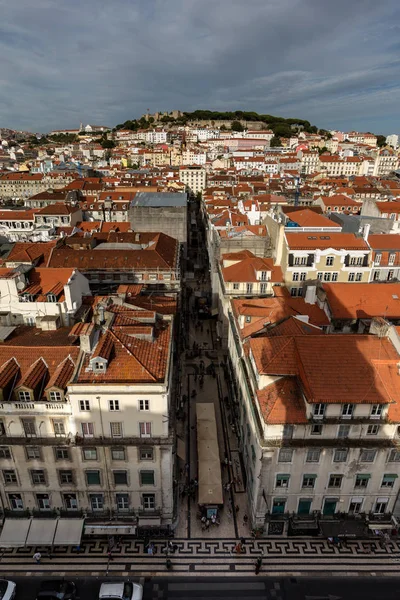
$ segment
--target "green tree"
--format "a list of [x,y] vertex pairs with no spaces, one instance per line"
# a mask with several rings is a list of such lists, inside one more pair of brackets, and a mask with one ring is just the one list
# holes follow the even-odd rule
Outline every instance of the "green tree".
[[220,131],[227,131],[227,128],[223,123],[220,128]]
[[271,147],[277,147],[281,146],[281,140],[278,136],[274,135],[275,136],[271,139],[270,146]]
[[318,151],[319,155],[324,154],[322,153],[328,152],[328,150],[326,146],[325,146],[321,148],[318,148]]
[[231,123],[231,130],[233,131],[240,132],[244,131],[244,127],[242,125],[239,121],[236,120]]
[[382,135],[377,135],[377,145],[380,147],[382,147],[386,145],[386,137]]
[[113,140],[109,140],[106,138],[102,138],[99,142],[103,149],[111,149],[115,147],[116,145],[116,144]]

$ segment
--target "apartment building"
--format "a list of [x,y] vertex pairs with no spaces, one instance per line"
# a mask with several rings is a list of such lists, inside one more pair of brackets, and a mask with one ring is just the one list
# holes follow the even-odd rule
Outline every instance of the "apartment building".
[[3,337],[0,353],[1,400],[0,405],[0,496],[7,515],[18,515],[24,511],[34,516],[55,514],[72,517],[85,515],[87,520],[93,519],[108,522],[111,517],[117,523],[128,518],[131,525],[150,525],[171,524],[173,515],[173,435],[169,420],[171,412],[170,404],[172,339],[172,321],[157,320],[154,314],[144,316],[139,326],[134,317],[137,312],[128,306],[116,313],[111,305],[99,311],[99,323],[78,323],[72,328],[46,332],[31,328],[14,329]]
[[372,251],[372,263],[370,275],[370,281],[391,281],[400,279],[400,234],[375,234],[368,236],[368,243]]
[[38,268],[20,265],[16,268],[0,268],[0,325],[4,327],[14,327],[21,324],[40,327],[44,330],[53,330],[74,324],[74,318],[82,305],[84,297],[91,294],[88,281],[79,271],[73,268]]
[[[243,346],[233,318],[229,333],[229,351],[238,390],[240,443],[248,479],[247,490],[252,525],[265,526],[268,534],[278,535],[286,532],[288,528],[303,527],[332,531],[332,516],[342,513],[343,517],[359,515],[363,530],[369,526],[378,528],[389,526],[399,490],[400,454],[398,450],[399,402],[398,352],[390,339],[376,336],[313,334],[311,326],[286,335],[284,331],[249,339]],[[360,536],[360,528],[352,520],[346,531]]]
[[188,166],[186,167],[181,167],[179,170],[179,181],[181,181],[189,191],[193,193],[193,194],[202,193],[206,186],[206,172],[204,168],[193,166]]
[[285,282],[291,293],[294,296],[303,294],[303,282],[309,280],[318,280],[328,282],[368,282],[371,270],[370,259],[370,249],[363,237],[348,233],[337,233],[309,235],[304,233],[285,233],[285,242],[283,246],[281,265]]

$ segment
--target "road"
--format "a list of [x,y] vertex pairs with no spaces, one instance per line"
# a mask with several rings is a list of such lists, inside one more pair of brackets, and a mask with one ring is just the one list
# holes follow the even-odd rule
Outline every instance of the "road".
[[[334,577],[316,578],[267,578],[260,575],[251,577],[198,577],[182,578],[178,577],[148,578],[144,581],[144,600],[185,600],[189,598],[195,600],[246,600],[250,598],[268,600],[400,600],[400,578],[351,577],[345,578]],[[100,583],[119,579],[100,577],[72,579],[77,584],[80,600],[97,600]],[[41,577],[14,577],[18,587],[16,600],[34,600],[40,585]]]

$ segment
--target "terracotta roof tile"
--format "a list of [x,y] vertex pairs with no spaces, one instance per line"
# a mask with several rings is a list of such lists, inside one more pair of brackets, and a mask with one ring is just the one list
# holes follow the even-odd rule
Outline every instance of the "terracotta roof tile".
[[302,397],[302,393],[296,378],[288,377],[283,377],[257,392],[257,396],[261,413],[266,424],[303,424],[307,422],[305,403]]

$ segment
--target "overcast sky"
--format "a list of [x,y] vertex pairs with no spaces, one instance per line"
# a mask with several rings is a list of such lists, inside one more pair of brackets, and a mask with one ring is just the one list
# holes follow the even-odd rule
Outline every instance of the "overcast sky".
[[400,133],[400,2],[395,0],[210,0],[29,0],[0,0],[0,127],[46,131],[57,127],[76,128],[80,122],[110,126],[141,115],[149,108],[151,112],[178,109],[249,110],[281,116],[307,119],[317,126],[328,128],[368,130],[377,133]]

